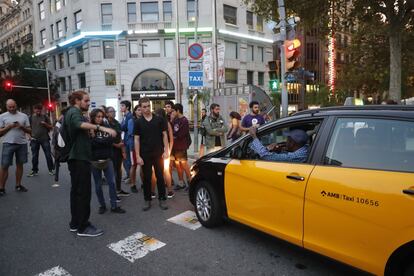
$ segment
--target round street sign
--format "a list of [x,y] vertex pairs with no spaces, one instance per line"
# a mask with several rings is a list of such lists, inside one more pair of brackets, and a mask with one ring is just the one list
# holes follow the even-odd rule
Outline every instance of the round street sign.
[[203,55],[203,48],[201,44],[197,43],[193,43],[193,44],[189,46],[188,51],[188,55],[193,59],[200,59]]

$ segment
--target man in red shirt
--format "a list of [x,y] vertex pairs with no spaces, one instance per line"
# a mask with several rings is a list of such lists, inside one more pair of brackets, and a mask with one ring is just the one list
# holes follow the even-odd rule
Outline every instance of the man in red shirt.
[[173,107],[172,116],[172,120],[174,140],[173,146],[171,154],[174,158],[177,169],[179,179],[179,183],[175,189],[178,190],[186,188],[183,178],[183,171],[186,173],[187,181],[190,182],[190,171],[189,166],[187,160],[187,150],[191,142],[190,138],[189,127],[189,123],[187,119],[183,114],[183,106],[177,103]]

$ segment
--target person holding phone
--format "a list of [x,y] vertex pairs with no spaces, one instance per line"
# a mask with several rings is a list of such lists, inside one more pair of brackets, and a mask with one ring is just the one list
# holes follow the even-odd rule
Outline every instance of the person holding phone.
[[16,102],[12,99],[7,99],[6,104],[7,112],[0,115],[0,137],[3,136],[3,140],[0,175],[0,196],[6,195],[5,186],[8,176],[8,169],[13,163],[13,158],[15,155],[16,165],[16,185],[15,190],[19,192],[27,192],[27,190],[21,183],[23,172],[23,164],[27,162],[27,156],[28,154],[26,134],[31,134],[30,123],[27,115],[18,111]]
[[54,175],[54,163],[52,158],[50,140],[49,131],[53,130],[53,127],[50,121],[49,117],[42,113],[43,108],[42,104],[36,104],[33,109],[33,114],[29,117],[29,121],[31,126],[32,132],[31,137],[30,144],[32,155],[32,171],[26,176],[31,177],[38,175],[39,167],[38,169],[39,159],[39,155],[40,147],[42,148],[46,159],[49,173],[49,175]]

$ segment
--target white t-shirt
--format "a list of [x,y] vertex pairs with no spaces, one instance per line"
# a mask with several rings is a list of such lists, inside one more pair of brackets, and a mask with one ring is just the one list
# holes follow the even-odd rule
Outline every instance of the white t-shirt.
[[[6,112],[0,115],[0,128],[3,128],[10,124],[17,122],[21,125],[26,127],[30,127],[30,123],[27,115],[18,111],[14,114],[7,112]],[[26,144],[27,140],[24,131],[20,128],[12,128],[4,135],[3,139],[3,143],[18,144]]]

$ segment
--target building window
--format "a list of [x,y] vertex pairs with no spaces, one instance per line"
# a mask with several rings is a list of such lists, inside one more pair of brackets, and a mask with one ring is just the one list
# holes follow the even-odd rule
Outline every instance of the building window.
[[54,0],[49,0],[49,5],[50,13],[52,14],[54,11]]
[[80,30],[82,25],[82,17],[81,10],[78,11],[74,13],[75,23],[75,30]]
[[65,17],[64,20],[64,31],[66,35],[68,31],[67,17]]
[[197,13],[195,5],[195,0],[187,0],[187,21],[189,21],[191,22],[196,20]]
[[55,0],[55,7],[56,11],[59,11],[61,8],[61,0]]
[[104,55],[104,59],[113,59],[115,54],[114,47],[114,41],[103,41]]
[[174,51],[175,49],[173,39],[165,39],[164,42],[164,53],[165,57],[174,57]]
[[70,58],[69,51],[67,51],[66,54],[67,64],[69,68],[71,66],[70,62]]
[[41,45],[44,46],[47,40],[46,35],[46,30],[44,29],[40,31],[40,37]]
[[139,52],[138,41],[136,40],[130,40],[129,43],[129,54],[130,58],[137,58],[139,56]]
[[53,69],[56,70],[57,68],[56,60],[56,56],[52,56]]
[[85,73],[80,73],[82,74],[78,74],[79,89],[80,88],[86,88],[86,78]]
[[63,69],[64,67],[64,53],[60,53],[58,56],[59,60],[59,69]]
[[38,4],[39,10],[39,14],[40,20],[46,19],[45,18],[45,10],[44,3],[43,1]]
[[254,72],[252,71],[247,71],[247,84],[249,85],[253,85]]
[[248,27],[248,29],[253,29],[253,12],[247,11],[246,12],[246,23]]
[[52,25],[54,24],[50,25],[51,36],[51,40],[52,40],[56,39],[54,37],[54,25]]
[[84,61],[84,55],[83,46],[78,47],[76,48],[77,58],[77,63],[83,63]]
[[264,48],[262,47],[258,47],[258,61],[263,62],[264,62]]
[[158,6],[158,2],[143,2],[145,3],[141,3],[141,20],[144,22],[155,22],[159,21]]
[[263,32],[263,18],[259,16],[257,16],[256,30],[260,32]]
[[59,80],[59,86],[60,92],[66,91],[66,81],[65,77],[60,77]]
[[247,61],[254,61],[254,46],[250,45],[248,45],[247,48]]
[[225,23],[234,24],[232,25],[237,25],[237,8],[227,5],[223,5],[224,11],[224,17]]
[[258,84],[259,86],[263,86],[264,84],[264,72],[258,72]]
[[158,40],[142,40],[142,47],[143,57],[160,57],[160,41]]
[[71,91],[72,91],[72,80],[71,76],[68,76],[68,90]]
[[59,38],[63,36],[63,32],[62,23],[63,22],[59,21],[57,22],[56,23],[57,33],[57,37]]
[[105,85],[108,86],[115,86],[116,84],[116,71],[113,69],[104,70],[105,80]]
[[172,6],[171,1],[164,1],[163,4],[163,20],[166,22],[171,22],[172,20]]
[[238,70],[234,69],[225,68],[225,83],[230,84],[237,84],[238,82]]
[[137,22],[136,5],[136,3],[127,3],[128,20],[128,23],[133,23]]
[[225,58],[230,59],[236,59],[238,58],[237,43],[233,42],[225,41]]
[[143,72],[138,75],[133,82],[132,87],[132,91],[156,91],[175,90],[174,85],[170,77],[166,74],[159,70],[151,69]]
[[102,23],[102,25],[108,25],[112,24],[112,4],[110,3],[106,3],[108,4],[101,4],[101,11],[102,19],[101,17]]

